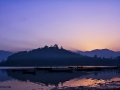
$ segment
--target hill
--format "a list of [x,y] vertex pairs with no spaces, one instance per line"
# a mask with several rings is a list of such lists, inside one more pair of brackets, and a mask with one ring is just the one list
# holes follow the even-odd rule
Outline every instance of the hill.
[[31,50],[28,52],[26,51],[18,52],[8,57],[6,63],[8,65],[15,65],[17,66],[26,65],[30,66],[28,65],[59,65],[57,64],[62,65],[71,63],[75,64],[74,63],[73,59],[79,60],[77,59],[82,57],[82,55],[71,52],[62,48],[62,46],[60,49],[56,43],[54,46],[49,46],[51,47],[45,46],[43,48],[39,48]]
[[3,60],[7,60],[7,57],[13,54],[12,52],[0,50],[0,62]]
[[39,48],[28,51],[24,51],[18,52],[13,54],[6,59],[8,60],[0,64],[3,66],[65,66],[65,65],[69,66],[71,65],[73,66],[80,65],[78,66],[83,65],[118,65],[120,62],[120,57],[114,58],[100,58],[96,56],[92,57],[81,55],[77,53],[72,52],[61,47],[60,49],[56,43],[54,46],[49,46],[51,47],[45,46],[43,48]]
[[84,51],[86,52],[80,51],[75,52],[78,53],[82,55],[91,56],[89,57],[94,57],[94,55],[97,55],[99,57],[111,58],[112,56],[114,58],[120,56],[120,52],[116,52],[108,49],[94,49],[96,50],[88,51]]

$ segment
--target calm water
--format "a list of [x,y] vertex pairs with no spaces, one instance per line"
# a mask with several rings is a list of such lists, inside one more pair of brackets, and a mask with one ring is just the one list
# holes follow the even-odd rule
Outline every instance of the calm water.
[[[72,73],[52,73],[45,71],[36,71],[36,75],[28,74],[22,74],[22,72],[13,72],[11,69],[15,67],[7,68],[9,67],[3,67],[5,68],[0,68],[0,90],[52,90],[70,88],[81,88],[81,86],[85,87],[86,88],[95,88],[93,87],[102,88],[120,88],[120,70],[112,70],[94,71],[90,72],[80,71],[75,71]],[[29,67],[31,71],[33,71],[32,67]],[[20,68],[19,66],[18,68]]]

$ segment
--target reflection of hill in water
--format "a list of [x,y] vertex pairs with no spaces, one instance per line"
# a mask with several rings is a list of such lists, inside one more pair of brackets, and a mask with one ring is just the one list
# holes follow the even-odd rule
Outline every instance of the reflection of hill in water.
[[43,71],[37,71],[35,77],[34,75],[26,74],[22,74],[22,72],[12,72],[12,70],[6,70],[8,75],[9,76],[15,79],[21,80],[24,81],[31,80],[29,81],[34,82],[43,83],[47,85],[49,84],[53,84],[56,85],[60,82],[65,82],[66,81],[74,78],[77,77],[88,74],[86,72],[82,72],[68,73],[51,73]]
[[[34,75],[26,74],[22,74],[22,72],[12,72],[12,70],[6,70],[6,71],[8,75],[9,76],[15,79],[22,80],[22,81],[26,81],[28,80],[32,82],[39,83],[44,83],[46,85],[52,84],[53,85],[57,85],[61,82],[62,83],[67,81],[71,79],[78,78],[86,78],[101,79],[107,79],[111,78],[116,77],[116,73],[115,75],[116,72],[119,77],[120,73],[120,70],[110,70],[95,72],[88,73],[86,72],[81,72],[65,73],[51,73],[43,71],[37,71],[35,77]],[[108,75],[107,77],[103,77],[106,75],[108,74]]]
[[90,74],[89,74],[79,77],[80,79],[85,78],[90,78],[98,80],[97,79],[99,80],[101,79],[105,80],[109,80],[110,78],[119,77],[120,77],[120,70],[104,70],[99,72],[98,70],[98,72],[96,71]]
[[5,81],[10,79],[12,78],[8,77],[6,70],[3,69],[2,71],[0,68],[0,82]]

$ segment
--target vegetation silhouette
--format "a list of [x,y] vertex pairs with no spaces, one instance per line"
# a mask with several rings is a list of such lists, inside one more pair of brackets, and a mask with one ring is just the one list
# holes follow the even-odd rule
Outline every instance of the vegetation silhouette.
[[116,65],[118,66],[120,62],[120,56],[119,56],[115,58],[105,58],[97,57],[97,55],[93,56],[95,57],[84,56],[86,55],[81,55],[77,53],[72,52],[63,48],[64,47],[59,48],[57,44],[56,44],[53,46],[48,47],[47,45],[42,48],[34,49],[30,51],[23,51],[15,53],[8,57],[7,60],[1,63],[0,64],[0,65],[5,66],[58,66],[59,64],[59,66],[63,65],[61,66],[68,65],[73,65],[71,66],[75,65],[79,66],[84,65]]

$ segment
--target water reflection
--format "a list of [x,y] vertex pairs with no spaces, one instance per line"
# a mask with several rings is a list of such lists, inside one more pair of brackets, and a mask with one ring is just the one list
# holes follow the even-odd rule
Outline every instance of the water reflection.
[[[77,78],[67,81],[62,84],[60,83],[58,88],[57,86],[57,89],[61,89],[62,87],[62,89],[66,88],[66,90],[71,87],[77,88],[76,87],[78,88],[76,89],[81,89],[82,88],[84,90],[83,87],[86,87],[90,89],[90,90],[93,89],[95,90],[96,87],[98,89],[96,90],[101,89],[107,89],[108,90],[109,87],[109,89],[120,88],[120,78],[118,77],[110,79],[107,80],[99,79],[85,78],[81,79]],[[93,87],[95,88],[90,88]]]
[[103,89],[110,88],[120,88],[120,71],[118,70],[105,70],[107,71],[97,72],[93,72],[83,76],[80,76],[80,77],[69,80],[61,84],[60,82],[59,86],[60,88],[63,87],[61,88],[68,87],[76,87],[85,86],[90,87],[105,88]]
[[64,82],[68,80],[72,79],[76,77],[80,77],[79,76],[90,74],[89,73],[83,72],[69,73],[51,73],[44,71],[37,71],[35,76],[31,74],[32,75],[28,74],[22,74],[22,72],[12,72],[12,70],[6,70],[7,73],[9,77],[13,77],[12,78],[24,81],[30,80],[28,81],[39,83],[37,82],[44,83],[46,85],[53,84],[54,85],[58,85],[60,81],[61,82]]
[[[12,90],[49,90],[55,87],[54,85],[49,85],[47,86],[41,83],[37,83],[31,82],[28,80],[26,82],[18,80],[12,79],[14,80],[5,81],[0,83],[0,86],[9,86],[12,88],[2,88],[2,90],[9,90],[7,89]],[[1,89],[0,88],[0,90],[1,90]]]
[[77,78],[70,80],[63,83],[62,87],[67,86],[67,87],[71,87],[84,86],[96,87],[99,83],[104,84],[105,82],[105,80],[100,79],[100,80],[89,78],[84,78],[82,79]]
[[12,78],[8,77],[8,75],[6,71],[7,70],[2,69],[1,71],[0,69],[0,82],[5,81],[10,79]]
[[[14,72],[10,69],[1,69],[0,72],[0,86],[10,86],[12,87],[8,89],[11,90],[45,90],[56,89],[67,87],[77,87],[79,88],[81,86],[90,87],[105,88],[109,87],[110,88],[115,88],[119,87],[120,89],[120,70],[106,70],[102,71],[86,72],[78,71],[71,73],[51,73],[44,71],[37,71],[35,77],[34,75],[26,74],[22,74],[22,72]],[[5,88],[1,89],[4,90],[8,90]]]

